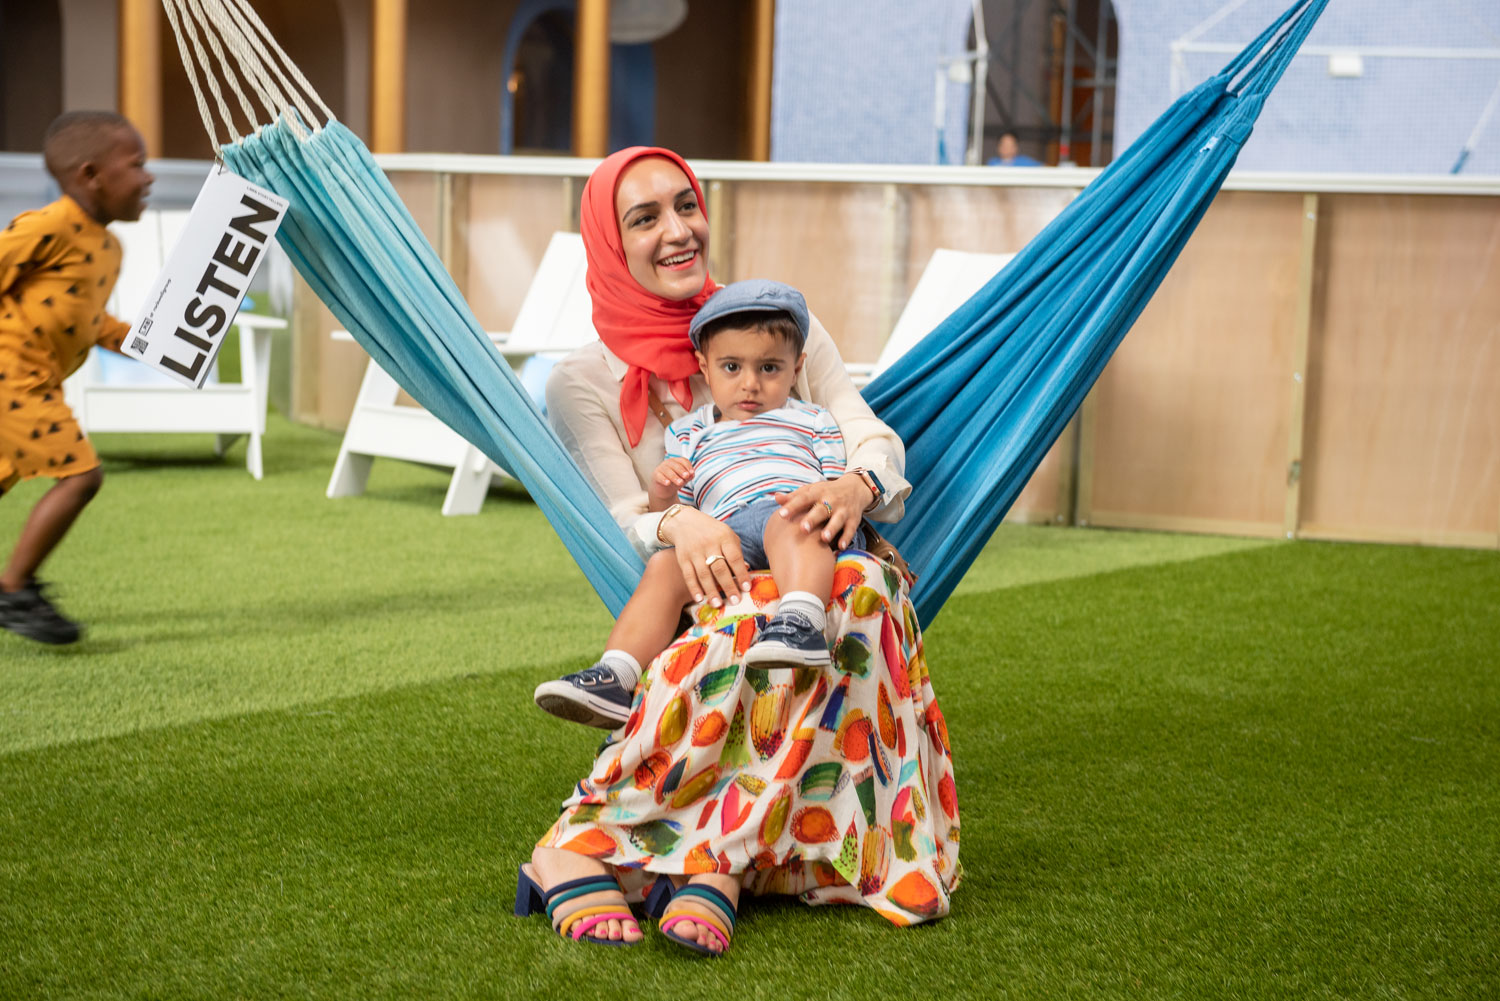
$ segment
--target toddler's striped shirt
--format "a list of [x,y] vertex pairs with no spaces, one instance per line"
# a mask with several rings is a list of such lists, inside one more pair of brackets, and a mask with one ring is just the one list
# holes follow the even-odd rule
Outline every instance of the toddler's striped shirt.
[[828,409],[790,398],[783,407],[740,421],[715,421],[715,407],[706,405],[673,422],[665,431],[666,455],[686,458],[693,467],[693,478],[679,492],[679,500],[720,519],[760,497],[843,475],[847,468],[842,432]]

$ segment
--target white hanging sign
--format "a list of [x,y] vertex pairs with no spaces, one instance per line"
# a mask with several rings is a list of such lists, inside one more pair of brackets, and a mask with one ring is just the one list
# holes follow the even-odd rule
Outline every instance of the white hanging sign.
[[194,202],[186,227],[170,254],[124,344],[125,353],[194,388],[201,388],[213,367],[213,362],[289,205],[287,200],[225,169],[213,169]]

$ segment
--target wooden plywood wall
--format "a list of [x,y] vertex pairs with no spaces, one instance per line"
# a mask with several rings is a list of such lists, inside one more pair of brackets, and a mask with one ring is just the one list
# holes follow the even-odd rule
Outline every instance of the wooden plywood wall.
[[[393,187],[455,280],[482,327],[495,332],[509,330],[553,232],[574,228],[578,186],[567,178],[502,175],[472,176],[409,171],[390,174]],[[297,418],[323,427],[346,427],[368,357],[357,344],[332,340],[330,334],[340,324],[299,280],[299,309],[295,397]],[[413,403],[403,392],[398,402]]]
[[[902,267],[904,286],[897,313],[916,285],[934,250],[941,248],[980,253],[1018,253],[1077,196],[1073,190],[944,186],[924,186],[906,188],[908,235]],[[1018,522],[1051,522],[1071,518],[1075,428],[1070,426],[1046,455],[1009,511],[1007,520]]]
[[894,267],[904,243],[904,224],[895,185],[738,182],[724,186],[729,199],[730,233],[716,223],[710,240],[720,243],[714,254],[726,264],[714,277],[721,282],[752,278],[766,278],[786,282],[803,291],[811,310],[828,330],[847,360],[872,360],[877,357],[907,294]]
[[[800,288],[848,361],[873,361],[879,354],[934,249],[941,247],[996,253],[1020,251],[1074,196],[1068,190],[884,185],[737,182],[710,185],[711,217],[716,193],[730,202],[720,218],[714,218],[715,276],[720,282],[752,277],[775,278]],[[1071,508],[1071,435],[1049,453],[1012,509],[1012,520],[1051,521]]]
[[[1109,366],[1076,421],[1040,466],[1011,512],[1022,521],[1076,520],[1098,526],[1500,546],[1500,197],[1222,192]],[[1023,248],[1075,195],[1067,190],[777,181],[716,181],[707,178],[713,274],[721,282],[750,277],[776,278],[800,287],[848,360],[874,360],[935,247],[1003,253]],[[577,179],[402,173],[392,181],[488,330],[508,330],[553,230],[575,228]],[[344,426],[365,365],[363,350],[327,338],[336,323],[325,308],[304,294],[299,311],[294,389],[300,418],[329,427]]]
[[[347,426],[369,356],[354,342],[332,340],[331,333],[343,325],[311,291],[299,275],[296,288],[294,335],[293,403],[295,419],[321,427],[339,429]],[[411,213],[425,237],[437,247],[444,241],[446,231],[442,213],[443,183],[439,175],[415,172],[396,172],[389,175],[393,188]]]
[[562,178],[489,175],[470,178],[467,209],[459,213],[466,231],[456,245],[466,248],[465,279],[461,286],[477,319],[487,331],[509,331],[553,233],[572,228],[572,214],[580,187]]
[[1085,410],[1084,474],[1079,499],[1079,519],[1094,525],[1175,528],[1275,536],[1283,531],[1298,300],[1298,279],[1303,233],[1303,196],[1228,192],[1220,195],[1098,382]]
[[910,236],[906,246],[907,295],[914,286],[933,251],[939,248],[985,253],[1018,253],[1077,196],[1071,189],[1036,189],[997,187],[926,186],[907,189]]
[[1310,536],[1495,546],[1500,531],[1500,198],[1349,195],[1324,197],[1325,244],[1322,303],[1311,345],[1302,534]]

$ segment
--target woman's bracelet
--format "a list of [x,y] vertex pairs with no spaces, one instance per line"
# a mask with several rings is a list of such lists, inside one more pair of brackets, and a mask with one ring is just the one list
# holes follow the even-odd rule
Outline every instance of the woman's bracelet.
[[668,520],[678,514],[682,509],[683,505],[679,503],[674,503],[665,510],[658,522],[656,533],[657,540],[664,546],[670,547],[675,545],[662,536],[662,529]]

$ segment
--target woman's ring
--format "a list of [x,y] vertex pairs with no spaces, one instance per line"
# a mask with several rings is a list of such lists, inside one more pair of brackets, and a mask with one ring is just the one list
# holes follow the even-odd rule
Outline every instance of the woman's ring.
[[726,558],[720,553],[715,553],[705,558],[704,562],[705,566],[712,567],[716,561],[724,560]]
[[820,502],[825,508],[830,519],[834,510],[830,502],[824,500]]

